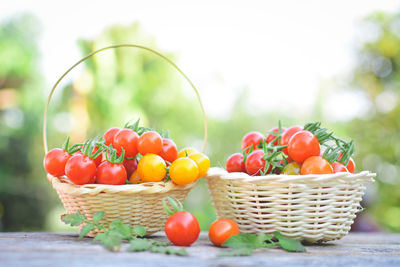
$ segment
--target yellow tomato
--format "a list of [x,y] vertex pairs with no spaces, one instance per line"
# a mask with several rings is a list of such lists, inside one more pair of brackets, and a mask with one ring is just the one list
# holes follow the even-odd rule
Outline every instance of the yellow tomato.
[[185,157],[181,158],[179,158],[172,163],[169,170],[169,175],[172,181],[177,184],[180,185],[185,185],[194,182],[198,177],[199,173],[199,169],[195,162],[192,159]]
[[300,175],[301,166],[300,164],[295,162],[290,162],[292,163],[287,164],[282,171],[281,174],[292,175]]
[[134,184],[138,184],[142,182],[141,178],[139,177],[138,172],[136,169],[132,174],[129,179],[130,182]]
[[165,176],[166,174],[166,164],[164,160],[159,156],[154,154],[149,153],[145,155],[144,155],[139,161],[137,169],[138,174],[142,181],[143,182],[158,182],[162,180]]
[[187,148],[185,148],[179,151],[177,158],[187,157],[192,154],[198,152],[195,148],[189,147]]
[[205,155],[201,153],[196,153],[189,155],[189,158],[193,160],[195,162],[199,169],[199,173],[198,178],[205,176],[210,168],[210,162],[209,158]]

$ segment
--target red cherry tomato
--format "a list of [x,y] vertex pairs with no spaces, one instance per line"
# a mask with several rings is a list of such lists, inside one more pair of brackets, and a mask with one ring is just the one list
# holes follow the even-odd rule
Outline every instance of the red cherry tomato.
[[230,219],[219,219],[212,223],[212,224],[209,229],[209,233],[208,233],[210,241],[216,246],[220,246],[227,240],[232,236],[235,235],[239,234],[240,231],[238,226],[235,221],[234,221]]
[[127,173],[127,175],[129,178],[132,174],[137,168],[138,163],[136,158],[133,158],[129,159],[125,158],[123,162],[123,166],[124,166]]
[[241,153],[234,153],[227,159],[226,166],[226,170],[229,172],[246,172],[243,154]]
[[[272,134],[268,134],[266,138],[266,142],[269,143],[271,143],[276,137],[276,136]],[[271,129],[270,128],[269,132],[279,133],[279,128],[277,127],[275,127]],[[272,144],[274,145],[278,145],[278,140],[277,140]],[[287,129],[283,127],[282,128],[282,132],[283,132]]]
[[327,160],[320,156],[311,156],[303,162],[301,169],[301,175],[312,174],[331,174],[333,173],[333,169],[332,167]]
[[197,239],[199,235],[200,231],[200,227],[198,222],[196,218],[190,213],[185,211],[181,211],[175,213],[169,217],[165,225],[165,232],[168,238],[174,245],[179,246],[189,246],[194,243]]
[[138,145],[138,150],[141,155],[144,155],[148,153],[157,154],[161,152],[163,144],[160,134],[154,131],[150,131],[144,133],[139,137],[137,147]]
[[104,161],[97,169],[96,177],[98,185],[99,184],[120,185],[125,184],[127,178],[127,174],[125,168],[123,164],[117,163],[113,163],[106,161]]
[[350,159],[346,167],[347,168],[349,172],[354,173],[355,171],[355,164],[354,160],[350,157]]
[[308,158],[312,156],[320,156],[320,144],[318,140],[311,132],[307,131],[299,131],[292,136],[289,141],[288,146],[288,154],[295,162],[302,163]]
[[162,149],[160,153],[159,154],[164,160],[169,162],[170,163],[171,163],[177,159],[178,153],[177,147],[173,140],[165,138],[163,138],[162,141]]
[[125,151],[125,157],[134,157],[137,155],[138,151],[138,141],[139,137],[137,133],[134,131],[130,129],[122,129],[116,133],[114,137],[113,144],[114,148],[116,149],[118,154],[121,155],[122,151],[122,147]]
[[347,168],[341,163],[337,162],[334,162],[331,164],[333,169],[334,173],[343,172],[349,172]]
[[[294,126],[287,128],[283,133],[281,137],[280,144],[281,145],[288,145],[290,138],[296,133],[303,130],[304,129],[300,126]],[[287,148],[283,148],[282,150],[287,156],[288,154],[288,150]]]
[[[263,171],[265,167],[266,162],[263,158],[264,154],[264,150],[256,150],[251,153],[248,156],[245,162],[245,166],[246,172],[250,175],[257,176],[261,174],[261,171]],[[269,169],[266,173],[269,173],[271,170],[271,165]]]
[[45,155],[43,163],[44,167],[47,172],[53,176],[57,177],[62,176],[65,174],[65,166],[67,162],[71,156],[68,152],[64,150],[59,148],[56,148],[51,150]]
[[244,150],[246,149],[246,153],[248,153],[250,149],[251,145],[253,148],[253,150],[256,150],[258,145],[265,140],[265,136],[262,134],[258,132],[249,132],[243,137],[241,145],[241,149]]
[[91,182],[96,174],[96,166],[95,161],[82,153],[78,153],[70,157],[66,164],[65,169],[65,173],[69,180],[75,184],[80,185],[87,184]]
[[108,145],[113,144],[114,136],[115,136],[117,132],[121,130],[120,128],[111,128],[107,130],[103,136],[103,138],[105,141],[105,145],[110,146]]

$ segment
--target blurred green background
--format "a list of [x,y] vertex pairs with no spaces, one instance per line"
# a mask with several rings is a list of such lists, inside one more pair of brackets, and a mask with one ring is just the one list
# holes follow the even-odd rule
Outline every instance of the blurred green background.
[[[208,116],[209,134],[207,151],[213,166],[223,166],[227,157],[240,149],[240,140],[245,133],[251,130],[265,132],[276,125],[279,119],[287,126],[318,120],[341,136],[354,139],[357,146],[355,158],[357,170],[369,170],[379,174],[376,183],[368,188],[363,204],[367,208],[358,218],[353,230],[364,231],[378,230],[400,232],[400,185],[399,181],[400,145],[400,19],[400,13],[390,13],[376,12],[365,18],[360,25],[371,25],[380,31],[379,38],[365,42],[354,51],[357,61],[354,68],[346,74],[346,79],[334,77],[321,84],[311,117],[298,114],[289,115],[278,110],[274,112],[249,112],[247,99],[249,92],[245,87],[235,95],[234,109],[224,118]],[[140,117],[145,125],[161,129],[169,129],[172,137],[180,148],[187,146],[201,147],[203,135],[203,124],[199,106],[194,94],[178,73],[162,60],[146,52],[125,48],[105,52],[85,62],[84,66],[71,73],[71,78],[60,85],[50,106],[49,113],[48,137],[50,148],[60,146],[68,135],[76,142],[101,134],[109,127],[121,126],[126,122]],[[47,182],[42,165],[43,151],[41,125],[47,90],[43,90],[46,84],[39,68],[41,58],[38,48],[38,37],[40,33],[40,22],[32,15],[18,15],[0,21],[0,231],[55,231],[68,229],[60,223],[59,216],[65,212],[55,192]],[[123,26],[111,26],[91,39],[77,41],[82,56],[108,44],[129,43],[139,39],[141,44],[157,49],[156,38],[142,29],[138,22]],[[363,96],[363,107],[368,110],[363,117],[339,122],[328,120],[322,108],[331,96],[336,94],[337,88],[343,88],[352,94]],[[204,179],[187,197],[185,205],[198,219],[203,230],[208,228],[215,217]],[[179,56],[169,53],[164,54],[179,63]]]

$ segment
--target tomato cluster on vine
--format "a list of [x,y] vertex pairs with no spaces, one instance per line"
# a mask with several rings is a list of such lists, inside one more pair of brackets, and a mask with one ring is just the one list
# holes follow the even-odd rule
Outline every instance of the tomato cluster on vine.
[[284,129],[279,121],[279,126],[273,128],[268,131],[266,136],[259,132],[255,131],[247,133],[243,138],[241,144],[242,153],[233,153],[227,160],[225,169],[229,172],[244,172],[250,175],[255,176],[270,174],[305,175],[308,174],[328,174],[340,172],[355,173],[355,162],[351,157],[354,152],[354,141],[347,142],[335,136],[325,128],[321,128],[321,123],[307,123],[304,127],[298,126],[292,126]]
[[191,183],[204,176],[210,168],[210,160],[206,155],[193,148],[184,148],[179,153],[175,142],[167,136],[163,137],[158,132],[151,129],[139,126],[139,121],[131,125],[127,125],[123,128],[109,128],[100,140],[91,140],[69,147],[69,137],[62,148],[54,148],[47,153],[44,158],[44,169],[54,177],[66,176],[73,183],[79,185],[96,183],[101,184],[120,185],[128,183],[137,184],[147,182],[171,181],[178,185],[185,185]]

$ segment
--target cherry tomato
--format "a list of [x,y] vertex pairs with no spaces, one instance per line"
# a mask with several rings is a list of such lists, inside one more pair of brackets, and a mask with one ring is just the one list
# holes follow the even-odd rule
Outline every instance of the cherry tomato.
[[347,168],[341,163],[337,162],[333,162],[332,165],[332,166],[334,173],[343,172],[349,172]]
[[165,138],[163,138],[162,140],[162,144],[163,143],[161,152],[159,154],[164,160],[169,162],[170,163],[177,159],[178,155],[177,147],[173,140]]
[[234,221],[230,219],[219,219],[212,223],[209,229],[209,233],[208,233],[210,241],[216,246],[220,246],[227,240],[232,236],[235,235],[239,234],[240,231],[238,226],[235,221]]
[[184,185],[189,184],[195,181],[199,176],[199,169],[196,163],[191,159],[187,157],[182,157],[184,158],[179,158],[172,163],[169,170],[169,175],[172,181],[176,184],[180,185]]
[[307,159],[306,159],[302,165],[301,170],[301,175],[312,174],[331,174],[333,173],[333,169],[329,162],[327,160],[320,156],[312,156]]
[[159,154],[161,152],[163,144],[160,134],[154,131],[149,131],[144,133],[139,137],[137,145],[139,153],[142,155],[145,155],[149,153],[155,154]]
[[208,157],[202,153],[196,153],[189,155],[188,159],[189,158],[192,159],[196,164],[198,167],[199,171],[198,178],[204,177],[207,173],[210,168],[210,161]]
[[124,149],[125,153],[125,157],[134,157],[137,155],[138,151],[138,141],[139,137],[137,133],[134,131],[130,129],[121,129],[115,134],[113,142],[113,146],[117,151],[119,155],[122,153],[122,148]]
[[262,142],[265,140],[265,136],[262,134],[258,132],[249,132],[244,136],[242,140],[241,147],[242,151],[246,149],[246,153],[248,153],[250,151],[250,147],[252,146],[254,151],[255,150],[259,148],[256,147]]
[[[269,143],[271,143],[276,137],[276,136],[272,134],[268,134],[266,138],[266,142]],[[275,127],[271,129],[270,128],[269,132],[279,133],[279,128],[277,127]],[[278,145],[278,140],[277,140],[272,144],[274,145]],[[282,128],[282,132],[283,132],[287,129],[283,127]]]
[[[300,126],[294,126],[287,128],[283,133],[281,137],[280,144],[281,145],[288,145],[290,138],[296,133],[303,130],[304,129]],[[288,150],[287,148],[283,148],[282,150],[287,156],[288,154]]]
[[165,225],[165,232],[168,238],[174,245],[179,246],[189,246],[194,243],[197,239],[200,233],[200,228],[199,224],[197,220],[191,213],[185,211],[181,211],[175,213],[169,217]]
[[66,175],[72,183],[79,185],[87,184],[93,181],[93,178],[96,174],[96,165],[94,160],[85,155],[81,153],[77,153],[69,158],[65,166],[65,171]]
[[350,157],[350,159],[346,167],[347,168],[349,172],[354,173],[355,171],[355,164],[354,160]]
[[312,156],[320,156],[320,144],[318,140],[311,132],[307,131],[299,131],[292,136],[289,141],[288,146],[288,153],[291,158],[295,161],[299,163],[303,163],[306,159]]
[[301,166],[300,164],[295,162],[291,162],[286,165],[282,171],[282,174],[289,175],[300,175]]
[[129,178],[132,174],[137,168],[138,163],[136,158],[125,158],[123,162],[123,166],[124,166],[127,173],[127,175]]
[[142,181],[138,174],[137,170],[135,170],[130,177],[129,180],[132,184],[138,184],[142,182]]
[[[255,150],[247,156],[245,163],[245,167],[246,171],[249,175],[258,176],[259,176],[264,169],[266,163],[264,159],[263,160],[264,155],[264,151],[262,150]],[[271,169],[271,166],[270,168],[267,172],[268,174]]]
[[159,156],[154,154],[149,153],[145,155],[139,160],[139,162],[137,168],[138,174],[142,181],[145,182],[158,182],[162,180],[165,176],[166,174],[166,164],[164,160]]
[[123,164],[119,163],[113,163],[106,161],[104,161],[97,169],[96,177],[98,185],[99,184],[120,185],[125,184],[127,178],[127,174]]
[[179,152],[177,158],[187,157],[192,154],[199,152],[194,148],[190,147],[186,148],[185,148],[180,151]]
[[65,166],[67,162],[71,156],[68,152],[62,149],[58,148],[55,148],[51,150],[45,155],[43,162],[44,167],[47,172],[53,176],[57,177],[62,176],[65,174]]
[[[102,160],[102,154],[99,154],[94,160],[94,161],[97,167],[98,166],[101,164]],[[98,148],[99,147],[95,146],[91,154],[91,155],[95,154],[98,150]]]
[[226,163],[226,170],[229,172],[246,172],[243,154],[241,153],[233,153],[228,159]]
[[114,136],[115,136],[117,132],[121,130],[120,128],[111,128],[107,130],[103,136],[103,138],[105,141],[105,145],[110,146],[108,145],[113,144]]

